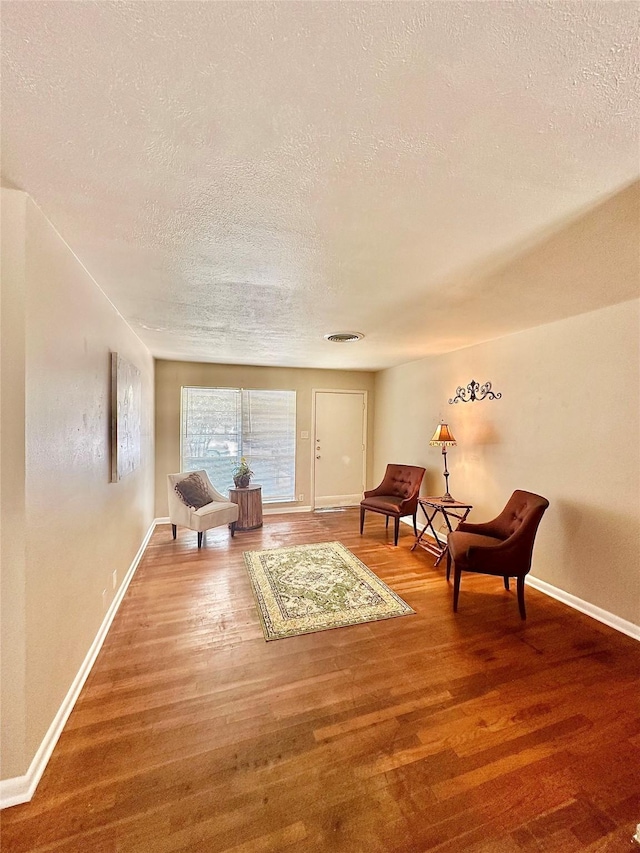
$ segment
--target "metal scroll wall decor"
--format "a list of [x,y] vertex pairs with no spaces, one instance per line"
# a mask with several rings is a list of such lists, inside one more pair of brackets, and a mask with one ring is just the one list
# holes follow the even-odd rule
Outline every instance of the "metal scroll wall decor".
[[492,386],[491,382],[485,382],[482,386],[474,380],[473,380],[464,388],[460,385],[456,390],[455,397],[448,400],[449,404],[457,403],[461,401],[466,402],[480,401],[486,399],[500,399],[503,395],[492,391]]

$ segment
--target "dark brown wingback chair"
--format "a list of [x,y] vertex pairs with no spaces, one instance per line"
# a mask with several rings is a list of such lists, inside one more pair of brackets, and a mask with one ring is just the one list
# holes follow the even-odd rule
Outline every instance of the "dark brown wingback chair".
[[414,530],[417,537],[416,518],[419,492],[425,469],[421,467],[395,464],[388,464],[383,481],[377,488],[364,492],[364,497],[360,505],[360,534],[363,535],[365,511],[375,512],[386,516],[386,528],[390,517],[394,517],[394,546],[398,544],[399,526],[400,518],[409,515],[413,517]]
[[516,489],[499,516],[489,522],[478,524],[464,522],[448,536],[447,569],[447,580],[449,580],[452,561],[454,569],[453,611],[457,612],[461,572],[466,571],[494,575],[503,577],[505,588],[509,590],[509,577],[517,578],[517,595],[521,619],[526,619],[524,596],[524,578],[530,569],[535,536],[539,523],[549,503],[544,497]]

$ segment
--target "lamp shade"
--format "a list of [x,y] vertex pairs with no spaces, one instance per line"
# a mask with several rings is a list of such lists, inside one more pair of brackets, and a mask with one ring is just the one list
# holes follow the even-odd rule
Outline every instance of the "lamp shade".
[[442,422],[438,426],[430,442],[430,446],[456,446],[456,441],[447,424]]

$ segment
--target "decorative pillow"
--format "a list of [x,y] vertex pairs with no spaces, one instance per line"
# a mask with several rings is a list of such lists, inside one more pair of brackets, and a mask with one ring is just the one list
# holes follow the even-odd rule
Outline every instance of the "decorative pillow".
[[194,509],[198,509],[212,502],[212,498],[206,483],[198,473],[193,473],[182,480],[175,484],[175,490],[183,502],[188,506]]

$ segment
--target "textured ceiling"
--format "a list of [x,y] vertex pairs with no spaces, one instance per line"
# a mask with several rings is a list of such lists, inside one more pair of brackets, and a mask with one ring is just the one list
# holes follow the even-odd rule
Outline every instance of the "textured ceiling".
[[[620,190],[638,177],[638,3],[435,2],[3,2],[2,81],[3,181],[31,194],[137,333],[157,357],[238,363],[375,369],[458,347],[633,297],[637,196]],[[358,330],[367,336],[358,344],[329,344],[322,335],[339,330]],[[600,273],[618,266],[605,293]],[[612,227],[619,245],[610,245]]]

